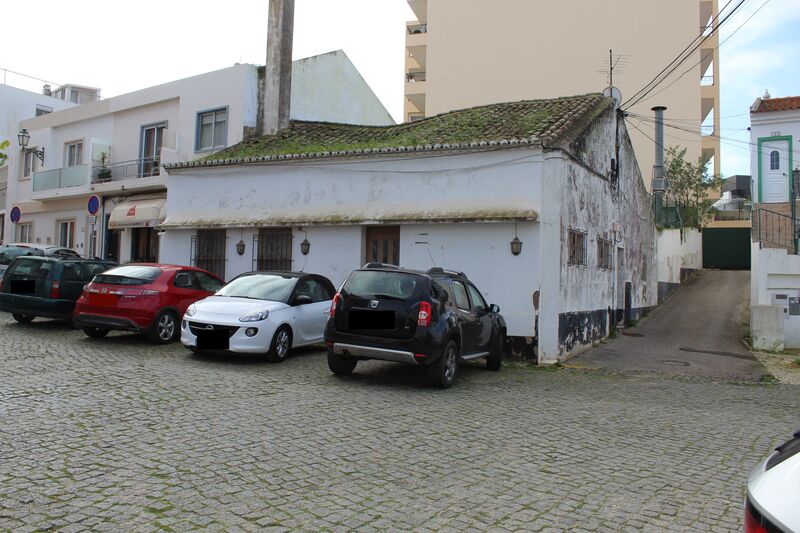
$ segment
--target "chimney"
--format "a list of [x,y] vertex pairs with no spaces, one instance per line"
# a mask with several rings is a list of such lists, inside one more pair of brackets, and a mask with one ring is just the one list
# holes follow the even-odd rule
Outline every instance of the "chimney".
[[42,94],[46,96],[52,96],[52,92],[50,84],[44,84],[42,90]]
[[266,67],[264,90],[264,106],[261,135],[268,135],[275,134],[289,125],[291,96],[292,55],[294,10],[294,0],[269,0],[269,10]]
[[652,192],[659,192],[665,190],[664,176],[665,172],[664,165],[664,112],[667,108],[663,106],[657,106],[652,108],[655,113],[655,163],[653,169]]

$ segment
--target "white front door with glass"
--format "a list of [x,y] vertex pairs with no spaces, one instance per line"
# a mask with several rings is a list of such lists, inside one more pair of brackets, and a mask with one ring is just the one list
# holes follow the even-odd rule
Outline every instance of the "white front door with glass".
[[140,161],[140,177],[146,177],[160,174],[160,155],[163,143],[164,132],[166,128],[166,123],[161,123],[148,126],[142,128],[141,148]]
[[761,142],[761,166],[760,170],[761,186],[761,194],[760,201],[764,203],[771,203],[788,202],[790,197],[788,171],[789,151],[789,141],[781,139]]

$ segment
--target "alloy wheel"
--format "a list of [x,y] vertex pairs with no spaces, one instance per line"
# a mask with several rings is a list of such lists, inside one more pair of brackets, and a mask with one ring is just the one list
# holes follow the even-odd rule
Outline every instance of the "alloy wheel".
[[289,350],[289,336],[286,330],[280,330],[278,334],[276,341],[275,350],[277,356],[282,359],[286,356]]
[[449,348],[445,355],[445,379],[448,383],[453,381],[455,375],[457,364],[457,359],[456,352],[453,348]]
[[171,340],[175,332],[175,328],[176,326],[175,321],[172,315],[166,312],[160,319],[157,326],[158,330],[158,334],[161,340],[166,341]]

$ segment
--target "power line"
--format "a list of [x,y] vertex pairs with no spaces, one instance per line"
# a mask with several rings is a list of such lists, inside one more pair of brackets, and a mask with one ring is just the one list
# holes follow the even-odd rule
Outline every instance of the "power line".
[[733,0],[729,0],[727,4],[722,8],[712,20],[712,31],[706,35],[700,34],[672,61],[646,85],[623,104],[623,108],[626,109],[638,103],[644,99],[661,84],[684,63],[712,36],[717,33],[719,29],[747,0],[740,0],[738,4],[715,25],[714,23]]
[[9,73],[27,78],[34,80],[39,81],[56,86],[62,86],[66,84],[63,84],[46,80],[45,79],[23,73],[12,70],[6,68],[0,67],[0,70],[4,71],[5,73]]

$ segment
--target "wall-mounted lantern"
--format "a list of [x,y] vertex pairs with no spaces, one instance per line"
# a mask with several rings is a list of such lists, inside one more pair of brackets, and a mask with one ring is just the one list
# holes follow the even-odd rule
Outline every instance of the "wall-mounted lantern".
[[304,255],[308,255],[308,254],[310,250],[310,243],[306,237],[301,243],[300,246],[301,253]]
[[244,255],[246,246],[244,241],[240,239],[240,240],[236,245],[236,251],[239,256]]
[[31,149],[27,148],[30,139],[30,135],[27,130],[23,128],[18,135],[18,143],[21,148],[23,152],[28,152],[33,153],[44,165],[44,156],[45,152],[43,147],[41,150]]
[[511,253],[516,256],[520,255],[522,248],[522,241],[519,240],[517,236],[517,227],[515,223],[515,235],[514,239],[510,243]]

